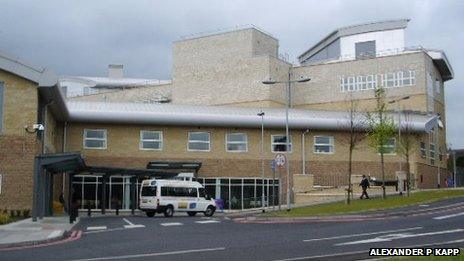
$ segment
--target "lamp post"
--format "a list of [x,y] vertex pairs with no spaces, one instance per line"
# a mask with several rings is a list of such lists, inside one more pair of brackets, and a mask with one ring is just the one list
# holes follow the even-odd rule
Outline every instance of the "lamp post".
[[262,188],[262,196],[261,201],[262,210],[263,214],[265,211],[264,196],[265,198],[264,187],[264,117],[265,113],[262,111],[261,111],[256,115],[261,117],[261,149],[260,153],[261,161],[261,168]]
[[[406,96],[399,99],[394,100],[387,102],[390,104],[396,103],[397,107],[398,117],[398,140],[401,144],[401,111],[399,106],[399,102],[403,100],[407,100],[411,97],[410,96]],[[399,171],[402,171],[402,168],[401,159],[399,159]]]
[[285,151],[287,158],[286,165],[287,187],[287,211],[291,211],[290,196],[290,166],[289,153],[290,149],[289,138],[289,125],[288,121],[289,115],[290,98],[291,90],[291,84],[299,82],[300,83],[307,82],[311,80],[311,78],[307,77],[302,77],[299,79],[295,80],[291,80],[292,75],[289,71],[288,76],[288,80],[286,81],[278,81],[270,80],[264,81],[261,83],[268,85],[276,84],[278,83],[282,83],[286,84],[286,92],[285,115],[286,123],[285,121],[286,133],[286,153]]

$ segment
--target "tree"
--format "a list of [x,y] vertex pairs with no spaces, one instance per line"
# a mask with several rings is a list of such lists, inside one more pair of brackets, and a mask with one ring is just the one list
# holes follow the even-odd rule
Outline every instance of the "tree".
[[353,192],[352,183],[352,163],[353,153],[357,145],[361,140],[365,138],[366,134],[361,131],[362,128],[365,123],[365,118],[359,113],[358,108],[358,102],[352,99],[350,94],[349,102],[349,106],[347,110],[347,120],[345,126],[349,131],[350,135],[348,143],[349,149],[349,155],[347,176],[347,180],[348,184],[347,193],[346,203],[349,204],[351,203],[351,197]]
[[406,188],[407,196],[410,196],[411,183],[410,158],[413,153],[416,147],[416,142],[417,138],[414,134],[412,127],[412,124],[410,112],[404,112],[401,122],[401,126],[399,126],[401,135],[398,138],[398,148],[397,150],[401,156],[403,156],[407,164],[406,169]]
[[386,106],[386,93],[384,88],[379,88],[375,90],[375,94],[376,106],[374,112],[367,112],[367,121],[369,126],[367,135],[370,142],[370,146],[380,153],[380,158],[381,167],[382,183],[382,188],[383,192],[382,196],[385,200],[386,196],[385,183],[385,172],[384,155],[386,151],[386,146],[388,142],[391,138],[395,136],[396,132],[394,123],[392,118],[387,115]]

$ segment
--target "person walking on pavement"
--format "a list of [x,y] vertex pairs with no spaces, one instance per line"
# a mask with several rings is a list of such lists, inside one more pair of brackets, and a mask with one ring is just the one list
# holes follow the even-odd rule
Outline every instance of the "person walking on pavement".
[[364,199],[363,198],[365,195],[366,199],[369,199],[369,197],[367,193],[367,188],[370,188],[369,181],[366,176],[367,175],[363,175],[362,178],[361,183],[358,185],[362,187],[362,196],[361,194],[360,199]]

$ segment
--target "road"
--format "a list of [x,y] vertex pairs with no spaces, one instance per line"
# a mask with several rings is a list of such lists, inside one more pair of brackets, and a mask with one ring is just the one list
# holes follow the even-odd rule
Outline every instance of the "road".
[[178,215],[172,218],[165,218],[161,216],[150,218],[139,216],[115,217],[117,216],[83,218],[75,229],[83,231],[82,236],[79,240],[52,245],[12,250],[0,250],[0,260],[185,260],[300,260],[307,259],[330,260],[355,260],[368,258],[367,251],[373,247],[403,247],[435,244],[445,246],[464,247],[464,197],[415,207],[415,209],[435,209],[440,206],[450,206],[439,210],[432,210],[421,215],[352,222],[324,222],[261,224],[243,224],[224,217],[207,218],[200,215],[193,217]]

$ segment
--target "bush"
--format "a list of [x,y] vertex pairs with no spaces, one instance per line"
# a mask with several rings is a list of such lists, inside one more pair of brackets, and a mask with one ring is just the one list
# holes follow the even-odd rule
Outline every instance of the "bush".
[[24,209],[23,212],[23,216],[22,214],[23,218],[29,218],[30,216],[30,210],[28,209]]
[[11,220],[9,216],[4,214],[0,214],[0,225],[5,224],[11,222]]

